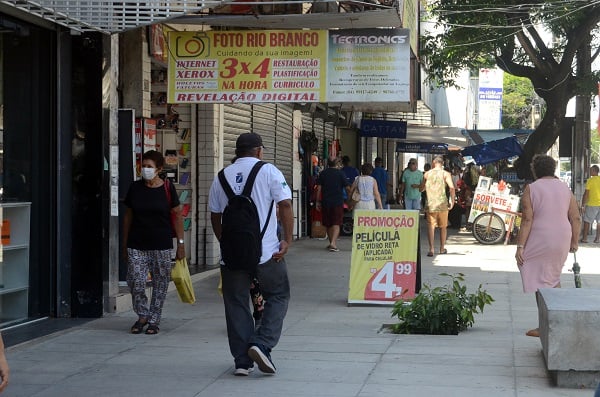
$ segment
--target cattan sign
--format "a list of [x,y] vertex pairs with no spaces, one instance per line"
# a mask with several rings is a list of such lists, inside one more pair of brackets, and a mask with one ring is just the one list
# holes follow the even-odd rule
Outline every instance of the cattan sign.
[[360,135],[364,137],[376,137],[391,138],[406,139],[407,135],[407,122],[402,120],[395,121],[393,120],[378,120],[362,119],[360,126]]
[[410,102],[409,60],[410,54],[408,29],[355,29],[351,30],[281,30],[169,32],[168,103],[307,102]]

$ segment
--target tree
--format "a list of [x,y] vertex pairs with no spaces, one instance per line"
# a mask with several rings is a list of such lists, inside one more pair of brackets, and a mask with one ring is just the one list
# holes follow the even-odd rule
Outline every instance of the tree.
[[591,131],[591,163],[594,164],[600,164],[600,134],[597,129],[595,129]]
[[536,106],[536,96],[530,81],[525,78],[514,76],[504,73],[504,82],[502,108],[502,128],[513,129],[531,128],[531,121],[533,106]]
[[[576,95],[590,95],[596,92],[599,73],[589,67],[598,54],[596,48],[591,56],[585,56],[591,49],[592,38],[598,34],[598,24],[600,20],[600,0],[552,0],[546,1],[530,0],[525,3],[521,0],[502,0],[496,3],[485,0],[434,0],[429,2],[427,9],[432,18],[442,27],[442,31],[424,35],[422,49],[423,61],[430,80],[442,85],[456,85],[455,77],[460,70],[474,70],[495,65],[507,73],[530,80],[536,93],[546,103],[546,110],[540,123],[525,145],[523,154],[517,164],[519,177],[531,177],[529,163],[534,154],[546,152],[556,140],[563,124],[568,101]],[[551,46],[542,38],[545,30],[553,35]],[[581,59],[590,64],[580,65]]]

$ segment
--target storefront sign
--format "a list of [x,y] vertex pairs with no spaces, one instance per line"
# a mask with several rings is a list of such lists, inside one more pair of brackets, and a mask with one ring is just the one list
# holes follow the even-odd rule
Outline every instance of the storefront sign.
[[407,29],[358,29],[354,30],[281,30],[169,32],[168,103],[191,103],[330,102],[334,101],[353,102],[409,102],[409,63],[410,53]]
[[390,138],[405,139],[407,132],[407,121],[378,120],[361,119],[360,128],[360,135],[364,137],[377,137]]
[[403,142],[397,142],[396,147],[396,152],[411,153],[418,153],[441,154],[448,154],[448,145],[440,143],[431,143],[421,142],[417,143]]
[[484,130],[489,129],[497,129],[501,127],[502,109],[503,83],[503,71],[499,69],[485,69],[483,68],[479,70],[479,79],[478,102],[479,106],[478,121],[478,129]]
[[349,285],[348,303],[353,303],[390,305],[401,298],[413,298],[415,294],[417,263],[417,249],[419,225],[418,211],[391,210],[387,211],[375,210],[354,210],[354,224],[353,243]]

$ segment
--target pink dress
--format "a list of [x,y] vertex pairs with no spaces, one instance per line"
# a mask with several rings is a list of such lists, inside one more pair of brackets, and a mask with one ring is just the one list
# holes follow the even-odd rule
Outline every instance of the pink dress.
[[558,179],[539,179],[529,185],[530,194],[533,211],[533,220],[531,230],[525,245],[523,253],[524,264],[518,268],[521,274],[524,292],[534,292],[541,288],[553,288],[559,284],[561,272],[569,252],[572,233],[571,225],[568,219],[568,213],[572,194],[567,185]]

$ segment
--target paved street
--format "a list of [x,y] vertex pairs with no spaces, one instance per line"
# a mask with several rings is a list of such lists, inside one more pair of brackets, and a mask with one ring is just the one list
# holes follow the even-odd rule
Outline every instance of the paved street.
[[[271,355],[279,372],[274,376],[264,375],[257,370],[248,378],[232,377],[233,363],[228,350],[222,301],[217,292],[218,275],[215,270],[194,276],[197,301],[194,305],[181,304],[174,291],[169,293],[159,335],[132,335],[127,332],[136,318],[132,312],[111,315],[9,348],[7,352],[13,375],[5,396],[147,396],[245,397],[320,396],[324,397],[423,396],[545,396],[593,396],[593,390],[560,389],[552,386],[545,369],[539,339],[525,336],[525,331],[538,325],[534,295],[524,295],[514,259],[514,246],[481,246],[467,233],[450,232],[447,255],[426,256],[427,249],[422,231],[422,277],[424,283],[439,285],[443,280],[439,272],[465,273],[471,293],[481,283],[496,301],[477,317],[473,328],[456,336],[398,335],[381,332],[382,326],[393,322],[389,307],[347,306],[347,298],[351,244],[349,236],[341,239],[338,253],[326,251],[326,241],[306,239],[295,242],[287,258],[292,286],[292,298],[281,341]],[[583,288],[600,288],[599,244],[582,245],[577,257],[582,269]],[[574,288],[573,277],[564,267],[563,288]]]

